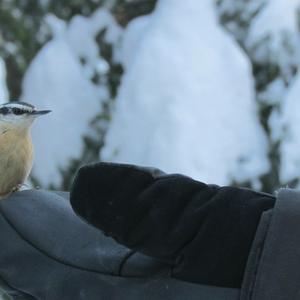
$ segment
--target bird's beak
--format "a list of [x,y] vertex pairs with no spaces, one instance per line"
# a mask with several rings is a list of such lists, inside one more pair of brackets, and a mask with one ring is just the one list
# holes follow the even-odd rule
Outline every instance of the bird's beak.
[[52,111],[50,110],[37,110],[32,112],[29,114],[36,116],[38,116],[50,113]]

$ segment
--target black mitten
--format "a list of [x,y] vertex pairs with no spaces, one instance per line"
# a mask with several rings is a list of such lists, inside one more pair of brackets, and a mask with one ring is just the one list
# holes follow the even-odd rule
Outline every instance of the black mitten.
[[240,287],[242,280],[248,256],[261,214],[274,206],[275,198],[268,194],[260,193],[247,189],[209,185],[202,183],[181,175],[166,175],[159,170],[142,168],[129,165],[105,163],[97,163],[80,169],[75,179],[71,193],[71,204],[76,212],[83,218],[120,243],[134,250],[159,259],[172,265],[172,272],[174,277],[193,282],[212,285],[231,287]]

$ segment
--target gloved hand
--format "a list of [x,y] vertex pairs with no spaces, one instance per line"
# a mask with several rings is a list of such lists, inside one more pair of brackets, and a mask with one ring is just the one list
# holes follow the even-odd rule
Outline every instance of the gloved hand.
[[202,183],[181,175],[167,175],[158,170],[141,168],[130,165],[103,163],[97,163],[80,169],[75,179],[71,194],[71,205],[79,216],[130,249],[140,252],[171,265],[173,277],[196,283],[227,287],[240,287],[252,242],[262,213],[274,206],[275,198],[268,194],[255,192],[248,189],[229,187],[220,187]]

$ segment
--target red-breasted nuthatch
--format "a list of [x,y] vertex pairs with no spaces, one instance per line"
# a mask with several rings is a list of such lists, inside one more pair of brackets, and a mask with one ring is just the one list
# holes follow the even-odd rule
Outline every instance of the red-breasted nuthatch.
[[33,161],[33,148],[30,131],[31,124],[32,124],[36,117],[49,113],[51,110],[38,110],[32,105],[22,102],[11,102],[0,105],[0,199],[10,194],[10,193],[18,190],[27,178],[31,170]]

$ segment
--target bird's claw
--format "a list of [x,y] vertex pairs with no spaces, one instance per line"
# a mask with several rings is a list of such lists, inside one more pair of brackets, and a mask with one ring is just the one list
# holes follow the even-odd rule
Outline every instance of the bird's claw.
[[11,193],[17,192],[18,191],[22,188],[23,184],[19,184],[15,186],[11,191]]

